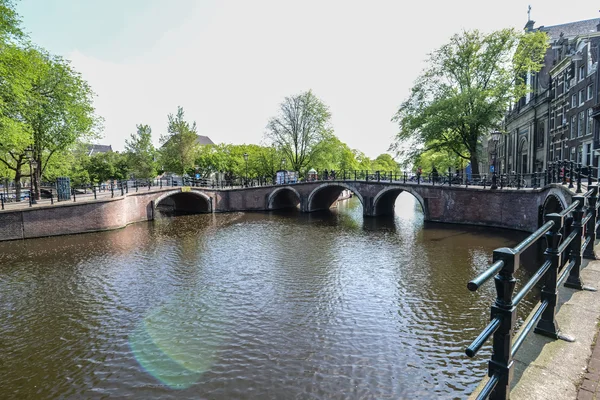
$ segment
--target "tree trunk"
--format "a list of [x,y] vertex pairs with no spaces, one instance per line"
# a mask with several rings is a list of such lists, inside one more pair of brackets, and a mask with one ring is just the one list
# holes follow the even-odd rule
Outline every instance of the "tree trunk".
[[22,175],[20,171],[20,165],[17,165],[17,169],[16,169],[14,181],[15,183],[15,201],[20,202],[21,200],[20,195],[21,197],[21,183],[20,181],[22,177]]
[[473,178],[478,177],[480,172],[479,171],[479,167],[477,154],[472,153],[470,159],[471,166],[472,170],[472,174]]
[[40,200],[41,194],[41,157],[37,161],[37,166],[33,172],[34,177],[33,178],[33,182],[34,188],[33,186],[34,199],[36,200]]

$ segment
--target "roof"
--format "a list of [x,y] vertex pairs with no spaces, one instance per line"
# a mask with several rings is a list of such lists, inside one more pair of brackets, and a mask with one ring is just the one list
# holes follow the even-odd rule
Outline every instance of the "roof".
[[197,139],[196,142],[201,145],[214,145],[214,142],[207,136],[197,135]]
[[112,146],[110,145],[106,145],[92,144],[87,146],[88,150],[88,156],[99,153],[103,153],[112,152]]
[[575,37],[575,36],[589,33],[593,32],[597,32],[597,26],[600,22],[600,21],[597,17],[596,19],[592,19],[572,22],[558,25],[550,26],[542,26],[537,29],[542,31],[547,32],[551,39],[551,40],[555,40],[559,39],[561,33],[563,33],[565,38]]

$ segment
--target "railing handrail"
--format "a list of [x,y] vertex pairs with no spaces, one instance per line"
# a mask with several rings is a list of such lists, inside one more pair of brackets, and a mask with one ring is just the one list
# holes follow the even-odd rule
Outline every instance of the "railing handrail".
[[[584,286],[580,274],[581,265],[583,257],[593,257],[593,247],[595,243],[600,222],[598,216],[599,203],[598,199],[599,187],[595,185],[589,187],[585,194],[574,196],[570,205],[563,212],[546,215],[547,222],[513,248],[501,248],[494,251],[493,264],[467,284],[468,290],[475,291],[494,275],[497,297],[491,308],[490,322],[465,350],[467,356],[474,357],[486,342],[492,337],[492,354],[488,369],[489,380],[479,394],[477,399],[509,399],[512,371],[514,367],[513,358],[531,331],[556,339],[560,338],[558,325],[555,319],[559,285],[563,284],[567,287],[581,290]],[[519,269],[520,255],[544,235],[546,240],[545,260],[514,297],[515,282],[514,273]],[[513,338],[516,322],[516,308],[539,281],[544,282],[539,303],[530,314],[529,320],[523,328],[517,338]],[[571,225],[565,224],[569,214],[574,218]]]

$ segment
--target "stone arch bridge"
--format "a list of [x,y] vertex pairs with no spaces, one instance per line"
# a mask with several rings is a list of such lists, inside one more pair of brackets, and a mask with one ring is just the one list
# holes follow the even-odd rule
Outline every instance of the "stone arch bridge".
[[493,190],[474,187],[420,185],[413,183],[349,181],[319,181],[289,185],[267,186],[219,190],[191,187],[169,188],[147,194],[151,203],[148,207],[152,212],[148,219],[154,218],[155,210],[164,208],[177,211],[193,213],[229,212],[240,211],[266,211],[290,208],[297,208],[304,212],[311,212],[325,210],[335,206],[342,191],[346,189],[359,199],[363,208],[363,215],[369,217],[393,214],[395,201],[399,194],[405,192],[413,195],[421,206],[426,221],[494,226],[530,231],[536,230],[544,213],[563,208],[571,202],[572,193],[562,186],[557,184],[538,189]]

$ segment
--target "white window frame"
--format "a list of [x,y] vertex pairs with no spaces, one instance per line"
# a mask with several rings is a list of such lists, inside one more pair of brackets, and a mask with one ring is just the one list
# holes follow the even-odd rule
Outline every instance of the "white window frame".
[[593,96],[593,84],[589,84],[587,88],[587,101],[592,100]]

